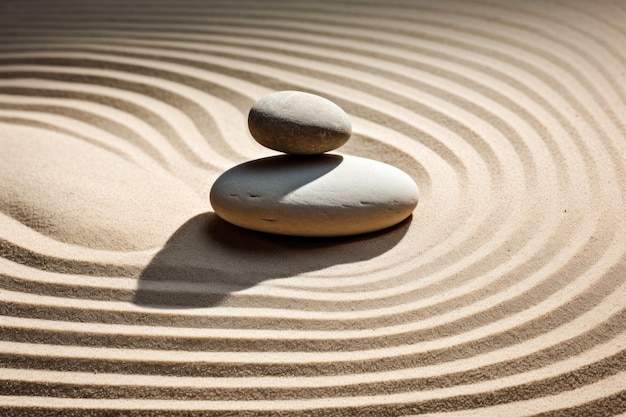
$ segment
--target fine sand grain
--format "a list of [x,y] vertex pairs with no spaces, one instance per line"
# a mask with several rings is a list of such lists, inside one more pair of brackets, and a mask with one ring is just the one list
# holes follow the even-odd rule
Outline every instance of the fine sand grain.
[[[606,416],[626,413],[626,6],[624,1],[382,0],[321,1],[11,0],[0,2],[0,335],[0,414],[4,416],[478,416]],[[300,90],[324,96],[341,106],[352,120],[353,137],[339,152],[371,158],[402,168],[420,186],[420,202],[411,218],[388,231],[342,239],[307,239],[271,236],[235,228],[214,216],[207,194],[219,174],[243,161],[276,154],[256,144],[247,130],[247,112],[257,99],[278,90]]]

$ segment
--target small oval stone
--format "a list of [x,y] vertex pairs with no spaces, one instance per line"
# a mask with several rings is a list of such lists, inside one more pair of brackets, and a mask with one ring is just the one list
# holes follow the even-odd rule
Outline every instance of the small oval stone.
[[256,141],[267,148],[294,155],[306,155],[321,154],[336,149],[344,144],[350,137],[352,128],[351,123],[347,115],[338,105],[327,99],[313,94],[296,91],[282,91],[268,95],[256,102],[249,112],[248,122],[249,130]]
[[339,236],[365,233],[387,228],[404,220],[411,214],[418,202],[418,187],[410,176],[401,170],[385,163],[358,157],[327,154],[314,157],[299,157],[283,155],[255,160],[235,166],[221,175],[212,186],[210,198],[215,213],[224,220],[238,226],[262,232],[299,236]]

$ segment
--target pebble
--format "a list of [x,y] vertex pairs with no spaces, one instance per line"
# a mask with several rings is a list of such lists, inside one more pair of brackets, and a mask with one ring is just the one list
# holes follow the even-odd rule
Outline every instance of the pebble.
[[353,156],[326,154],[313,157],[301,157],[282,155],[254,160],[238,165],[223,173],[216,181],[211,189],[210,200],[216,215],[235,225],[257,231],[298,236],[340,236],[371,232],[389,227],[402,221],[411,215],[418,202],[418,187],[410,176],[401,170],[385,163]]
[[308,93],[296,91],[280,91],[268,95],[256,102],[249,112],[248,122],[249,130],[256,141],[265,147],[288,154],[301,155],[308,155],[321,154],[336,149],[344,144],[350,137],[352,128],[351,123],[346,113],[336,104],[322,97]]

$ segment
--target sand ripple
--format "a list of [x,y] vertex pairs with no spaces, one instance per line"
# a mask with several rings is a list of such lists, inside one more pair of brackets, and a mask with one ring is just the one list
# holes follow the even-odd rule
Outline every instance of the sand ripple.
[[[6,416],[163,415],[447,416],[614,415],[626,412],[626,149],[625,6],[616,1],[365,1],[116,1],[4,2],[0,5],[0,193],[0,408]],[[215,178],[238,162],[274,154],[260,147],[247,132],[247,111],[255,101],[272,90],[299,89],[328,97],[347,111],[353,123],[353,137],[340,152],[381,160],[407,171],[420,187],[421,200],[412,218],[389,231],[354,238],[313,240],[268,236],[230,227],[212,213],[207,194]]]

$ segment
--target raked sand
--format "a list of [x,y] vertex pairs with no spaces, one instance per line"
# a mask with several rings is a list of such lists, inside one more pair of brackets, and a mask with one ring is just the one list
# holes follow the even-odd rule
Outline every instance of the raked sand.
[[[1,1],[0,6],[0,383],[0,413],[4,416],[410,416],[605,416],[626,413],[626,3],[618,0],[540,1],[245,1]],[[353,137],[339,152],[376,159],[405,170],[420,187],[420,201],[412,217],[391,230],[346,239],[304,239],[265,235],[231,227],[213,214],[207,194],[218,175],[240,162],[276,154],[257,145],[247,130],[247,112],[257,99],[278,90],[301,90],[324,96],[340,105],[352,119]]]

